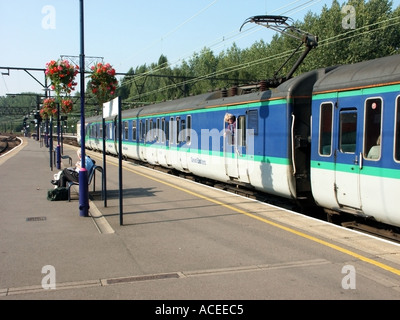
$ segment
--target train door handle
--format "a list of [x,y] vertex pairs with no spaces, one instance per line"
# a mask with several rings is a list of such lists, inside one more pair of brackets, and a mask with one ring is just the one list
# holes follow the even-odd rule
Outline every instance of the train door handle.
[[359,165],[359,169],[362,169],[363,165],[362,157],[362,153],[360,151],[359,156],[356,155],[355,157],[354,164]]

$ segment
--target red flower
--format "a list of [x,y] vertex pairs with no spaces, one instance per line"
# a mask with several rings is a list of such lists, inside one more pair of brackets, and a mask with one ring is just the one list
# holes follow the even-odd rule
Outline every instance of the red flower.
[[61,107],[63,112],[66,114],[72,111],[73,105],[73,103],[71,99],[67,98],[68,99],[63,99],[62,102]]
[[51,81],[52,89],[56,91],[58,97],[62,92],[69,93],[73,90],[76,84],[73,80],[78,73],[79,68],[76,66],[71,66],[67,60],[63,60],[55,61],[53,60],[46,64],[47,67],[45,73],[46,77]]
[[54,98],[48,98],[44,100],[42,108],[40,111],[41,116],[45,119],[49,118],[49,117],[57,114],[57,107],[56,102]]
[[89,82],[89,86],[91,89],[92,93],[96,95],[99,103],[103,103],[109,100],[114,96],[116,89],[116,85],[118,84],[118,80],[114,77],[116,73],[114,68],[108,63],[107,64],[97,63],[97,65],[91,67],[92,72],[91,77],[91,81]]

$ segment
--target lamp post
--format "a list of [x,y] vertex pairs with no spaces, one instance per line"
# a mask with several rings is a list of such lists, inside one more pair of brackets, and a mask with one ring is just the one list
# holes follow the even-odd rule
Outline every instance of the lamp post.
[[88,178],[87,171],[85,163],[85,159],[86,155],[85,152],[85,71],[84,40],[84,5],[83,0],[80,0],[80,50],[81,48],[80,57],[80,85],[81,119],[81,153],[82,157],[81,164],[81,168],[79,172],[79,204],[80,216],[87,217],[88,215],[89,204],[88,203]]

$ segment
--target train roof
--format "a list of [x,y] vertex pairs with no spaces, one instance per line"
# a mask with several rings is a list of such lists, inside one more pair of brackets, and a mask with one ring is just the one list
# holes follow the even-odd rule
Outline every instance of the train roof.
[[315,81],[326,73],[326,69],[318,69],[303,74],[288,80],[276,88],[243,94],[239,94],[225,97],[221,95],[221,91],[212,92],[170,101],[155,104],[123,111],[124,117],[133,117],[163,113],[182,112],[204,108],[210,108],[222,106],[233,106],[237,104],[256,102],[272,99],[288,98],[293,95],[300,96],[311,96],[313,85]]
[[346,65],[339,66],[333,69],[314,84],[314,94],[319,93],[341,90],[346,90],[357,89],[365,87],[382,85],[390,83],[400,83],[400,55],[394,55],[367,61]]
[[[218,107],[223,106],[233,106],[240,104],[280,99],[288,99],[292,97],[311,97],[314,83],[332,69],[330,68],[320,68],[322,69],[313,70],[290,79],[286,81],[276,88],[269,89],[261,92],[258,87],[254,92],[242,94],[237,94],[228,96],[224,96],[222,91],[217,91],[163,102],[127,110],[123,110],[123,117],[132,118],[143,116],[151,116],[163,113],[186,112],[197,109]],[[101,121],[101,116],[90,117],[89,121]]]

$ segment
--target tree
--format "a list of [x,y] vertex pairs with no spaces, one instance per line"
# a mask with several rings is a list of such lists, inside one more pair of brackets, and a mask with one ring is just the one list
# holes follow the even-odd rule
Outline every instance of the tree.
[[[127,76],[121,81],[121,87],[126,96],[129,91],[129,99],[139,101],[143,98],[146,102],[153,102],[178,98],[184,96],[204,93],[210,90],[227,87],[236,84],[241,84],[238,79],[269,79],[275,76],[285,76],[303,51],[301,47],[298,53],[291,58],[286,65],[279,69],[297,47],[301,44],[299,40],[286,35],[276,33],[268,44],[261,40],[254,43],[251,47],[243,49],[238,48],[235,43],[225,51],[220,52],[216,57],[210,48],[204,48],[199,52],[194,53],[190,58],[172,69],[168,65],[168,58],[162,54],[156,64],[138,66],[134,71],[130,70],[134,78]],[[314,69],[341,64],[352,63],[399,53],[400,33],[400,7],[393,10],[391,0],[351,0],[341,5],[337,0],[333,0],[329,8],[326,4],[319,14],[308,12],[302,21],[295,21],[294,26],[312,35],[318,36],[318,47],[312,50],[300,66],[294,76]],[[233,83],[229,81],[215,80],[222,77],[238,80]],[[346,22],[350,19],[354,19],[355,23],[354,27]],[[148,75],[160,75],[159,79]]]

